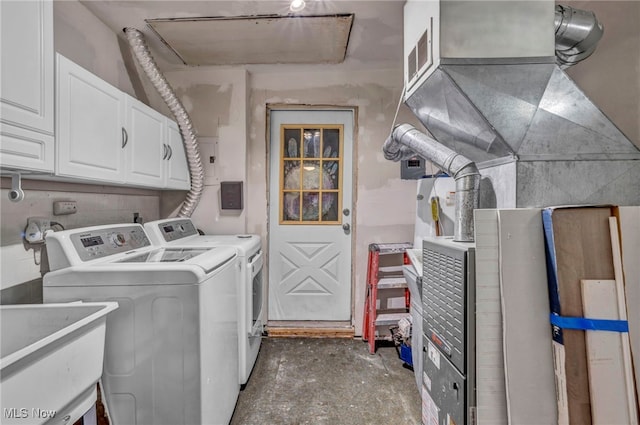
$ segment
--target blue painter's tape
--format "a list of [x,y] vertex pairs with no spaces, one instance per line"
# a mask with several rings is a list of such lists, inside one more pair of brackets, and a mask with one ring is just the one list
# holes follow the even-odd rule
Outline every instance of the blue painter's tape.
[[619,332],[629,332],[628,325],[628,321],[624,320],[591,319],[587,318],[569,317],[561,316],[551,313],[550,318],[551,324],[563,329],[588,330],[610,331]]

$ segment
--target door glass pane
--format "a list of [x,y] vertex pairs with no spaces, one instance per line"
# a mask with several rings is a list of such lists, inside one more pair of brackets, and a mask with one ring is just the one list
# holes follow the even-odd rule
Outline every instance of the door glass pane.
[[283,221],[299,221],[300,217],[300,192],[285,192],[283,198]]
[[284,129],[284,149],[283,156],[286,158],[295,158],[300,157],[300,129]]
[[303,192],[303,199],[302,197],[303,207],[302,205],[303,210],[302,221],[317,221],[319,216],[319,192]]
[[342,135],[343,127],[339,125],[322,125],[306,127],[293,124],[281,126],[281,188],[280,223],[295,224],[315,224],[341,225],[341,203]]
[[339,156],[340,150],[340,133],[339,129],[323,129],[323,158],[335,158]]
[[283,168],[283,185],[285,190],[291,190],[300,189],[300,176],[301,172],[299,164],[301,162],[297,160],[285,160]]
[[303,134],[304,156],[306,158],[320,158],[320,129],[304,129]]
[[328,161],[326,159],[323,163],[323,189],[338,189],[339,179],[339,173],[340,169],[339,165],[339,161],[335,160]]
[[338,221],[338,192],[323,192],[322,199],[322,221]]
[[303,161],[303,184],[302,189],[306,190],[313,189],[320,189],[320,161]]

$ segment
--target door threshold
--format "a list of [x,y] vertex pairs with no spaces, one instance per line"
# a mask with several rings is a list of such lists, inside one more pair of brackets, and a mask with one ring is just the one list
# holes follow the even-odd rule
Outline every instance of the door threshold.
[[294,338],[298,337],[313,338],[354,338],[354,328],[350,322],[338,321],[269,321],[267,324],[267,335],[270,337]]

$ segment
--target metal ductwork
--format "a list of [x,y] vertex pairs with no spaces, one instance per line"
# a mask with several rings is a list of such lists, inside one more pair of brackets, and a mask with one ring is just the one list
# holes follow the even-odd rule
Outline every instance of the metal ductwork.
[[585,59],[594,52],[598,42],[602,37],[604,30],[602,25],[597,19],[594,12],[576,9],[567,6],[557,5],[555,9],[555,21],[556,61],[561,68],[565,69]]
[[190,217],[198,204],[202,195],[204,184],[204,171],[198,148],[196,136],[191,120],[186,110],[157,66],[146,44],[143,34],[135,28],[125,28],[124,31],[130,46],[138,62],[170,110],[177,122],[182,136],[190,174],[191,186],[179,211],[178,217]]
[[454,241],[469,242],[474,240],[474,225],[473,210],[479,207],[479,198],[480,174],[474,162],[446,147],[408,124],[403,124],[396,127],[383,145],[383,151],[386,159],[396,161],[411,158],[417,154],[430,161],[453,177],[456,184],[455,205]]
[[[408,0],[405,5],[405,103],[437,142],[474,163],[482,176],[479,199],[479,208],[513,208],[576,204],[636,205],[640,203],[640,151],[581,90],[562,68],[588,57],[602,33],[602,26],[592,13],[555,5],[553,1],[544,0],[509,2],[483,1],[434,1]],[[397,141],[406,139],[397,127],[391,138]]]

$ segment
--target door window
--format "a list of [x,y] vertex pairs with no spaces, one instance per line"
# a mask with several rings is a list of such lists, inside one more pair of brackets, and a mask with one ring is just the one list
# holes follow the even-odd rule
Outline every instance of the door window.
[[282,124],[280,130],[280,158],[280,172],[282,177],[280,187],[280,224],[302,224],[307,225],[320,224],[341,224],[341,206],[343,147],[343,125],[322,125],[304,126]]

